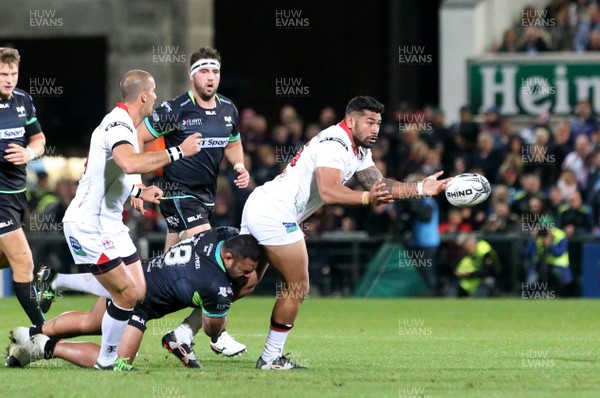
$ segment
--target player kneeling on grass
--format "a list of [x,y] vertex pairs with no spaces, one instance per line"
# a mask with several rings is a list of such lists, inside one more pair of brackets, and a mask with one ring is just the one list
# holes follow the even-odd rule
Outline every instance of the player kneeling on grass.
[[[113,369],[119,371],[132,369],[131,364],[137,353],[148,321],[159,318],[187,307],[201,308],[203,313],[203,330],[214,342],[226,325],[226,315],[234,298],[234,291],[239,291],[253,278],[258,264],[260,249],[257,241],[252,235],[237,235],[238,231],[234,228],[222,227],[192,236],[173,247],[163,255],[144,262],[143,267],[147,290],[144,302],[137,304],[126,328],[118,349],[118,356],[125,359],[128,365]],[[6,367],[23,367],[34,361],[44,359],[61,358],[82,367],[93,368],[100,348],[95,342],[62,342],[61,338],[100,333],[102,317],[107,307],[105,299],[101,297],[89,313],[67,312],[44,324],[40,333],[36,334],[34,328],[18,327],[12,330]],[[196,357],[179,358],[185,366],[202,368]],[[109,292],[102,292],[107,297]]]

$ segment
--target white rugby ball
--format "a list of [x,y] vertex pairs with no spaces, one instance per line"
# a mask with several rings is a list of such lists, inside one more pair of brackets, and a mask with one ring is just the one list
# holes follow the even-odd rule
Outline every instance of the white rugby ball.
[[482,175],[475,173],[463,173],[452,178],[452,180],[446,185],[445,194],[449,203],[457,207],[472,207],[485,201],[491,195],[491,186],[487,179]]

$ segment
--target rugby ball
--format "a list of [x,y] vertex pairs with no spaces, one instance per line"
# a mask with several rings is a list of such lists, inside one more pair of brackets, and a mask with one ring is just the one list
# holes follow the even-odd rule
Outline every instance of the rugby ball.
[[452,180],[446,185],[445,194],[449,203],[457,207],[472,207],[485,201],[491,195],[491,186],[487,179],[482,175],[475,173],[463,173],[452,178]]

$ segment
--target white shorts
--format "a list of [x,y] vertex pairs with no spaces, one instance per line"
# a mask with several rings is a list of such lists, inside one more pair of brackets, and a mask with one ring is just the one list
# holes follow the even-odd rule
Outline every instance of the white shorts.
[[244,206],[242,216],[240,234],[250,234],[254,236],[261,245],[279,246],[294,243],[304,239],[304,235],[297,221],[297,215],[293,210],[287,209],[285,205],[274,201],[259,187],[252,192],[248,198]]
[[94,264],[99,265],[111,262],[111,260],[122,259],[128,258],[135,254],[137,257],[137,250],[129,234],[129,228],[122,224],[113,229],[109,232],[100,230],[99,227],[87,224],[71,222],[63,222],[63,231],[72,256],[76,264]]

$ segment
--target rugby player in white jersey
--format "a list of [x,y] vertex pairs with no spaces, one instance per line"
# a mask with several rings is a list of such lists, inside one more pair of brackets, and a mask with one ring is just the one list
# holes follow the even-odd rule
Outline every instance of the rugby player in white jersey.
[[[270,369],[283,370],[301,368],[283,355],[283,348],[287,337],[293,326],[301,304],[309,289],[308,256],[304,236],[299,224],[324,204],[333,205],[381,205],[394,201],[436,195],[444,190],[449,179],[436,180],[444,172],[439,172],[418,183],[404,183],[384,178],[373,162],[370,148],[377,142],[384,106],[375,99],[365,96],[357,96],[348,103],[343,121],[322,131],[307,143],[279,176],[253,191],[244,206],[241,224],[241,233],[250,234],[256,237],[265,250],[268,262],[279,272],[283,280],[283,290],[278,296],[272,312],[269,334],[263,353],[256,363],[256,368],[266,370]],[[366,190],[360,191],[348,188],[344,185],[353,175]]]
[[[136,186],[141,181],[138,173],[147,173],[184,157],[192,156],[200,151],[200,133],[192,134],[178,146],[158,152],[139,153],[136,128],[146,115],[151,114],[156,99],[154,78],[146,71],[134,70],[126,73],[120,84],[123,101],[107,114],[92,135],[84,173],[79,183],[75,197],[69,206],[63,219],[65,237],[76,264],[82,266],[82,272],[91,272],[96,278],[111,294],[112,301],[102,318],[102,341],[95,368],[99,370],[130,370],[132,366],[116,356],[119,342],[136,303],[145,297],[145,283],[138,253],[122,220],[123,205],[130,195],[157,204],[163,192],[154,186],[148,188]],[[30,336],[38,333],[36,324],[30,331]]]

